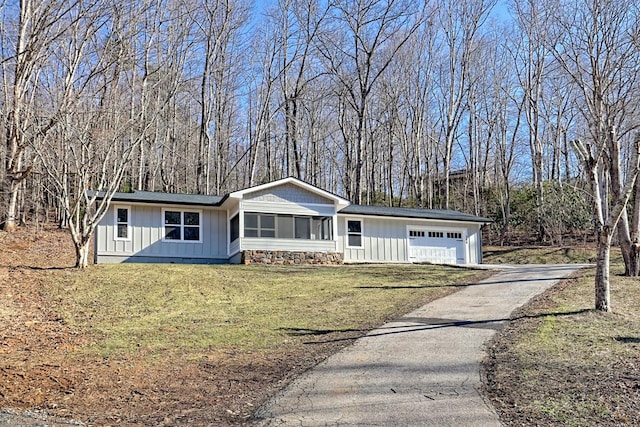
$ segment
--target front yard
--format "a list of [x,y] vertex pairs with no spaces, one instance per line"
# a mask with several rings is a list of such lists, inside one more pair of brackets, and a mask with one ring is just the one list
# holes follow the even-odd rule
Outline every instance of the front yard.
[[[157,265],[103,265],[81,273],[69,267],[75,262],[67,233],[51,229],[9,235],[0,231],[0,408],[31,409],[96,425],[244,425],[258,405],[295,376],[349,343],[372,327],[479,279],[485,272],[429,266],[270,267]],[[515,320],[490,345],[485,371],[487,393],[507,425],[640,425],[640,281],[612,275],[613,315],[593,312],[593,274],[589,271],[585,276],[563,283],[515,314]],[[587,262],[593,254],[590,248],[490,248],[486,262]],[[619,263],[611,271],[621,271]]]
[[231,425],[245,423],[257,405],[296,374],[313,365],[373,327],[478,279],[487,272],[431,266],[392,266],[294,267],[160,265],[99,265],[83,273],[66,267],[73,264],[66,234],[52,229],[36,235],[1,235],[0,280],[0,407],[35,409],[93,424],[132,425],[158,425],[197,424]]

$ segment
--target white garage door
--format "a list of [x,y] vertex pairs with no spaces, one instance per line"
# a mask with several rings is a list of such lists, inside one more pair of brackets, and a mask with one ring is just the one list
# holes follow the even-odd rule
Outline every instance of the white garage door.
[[437,230],[409,229],[409,260],[412,262],[427,262],[453,264],[465,264],[464,252],[465,246],[462,230]]

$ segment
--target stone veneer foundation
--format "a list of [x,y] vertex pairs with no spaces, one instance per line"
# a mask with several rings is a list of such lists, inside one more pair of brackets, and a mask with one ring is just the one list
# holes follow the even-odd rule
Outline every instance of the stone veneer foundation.
[[338,265],[343,263],[343,258],[341,253],[335,252],[315,252],[264,250],[246,250],[242,252],[242,258],[241,263],[246,264],[265,264],[296,265],[300,264],[329,265]]

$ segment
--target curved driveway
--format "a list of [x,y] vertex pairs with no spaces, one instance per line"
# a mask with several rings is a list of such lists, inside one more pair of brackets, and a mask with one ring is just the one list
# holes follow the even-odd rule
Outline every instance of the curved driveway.
[[480,364],[485,355],[484,344],[507,322],[512,311],[585,265],[523,265],[519,266],[495,266],[500,272],[485,280],[469,286],[456,293],[433,302],[375,330],[300,377],[257,412],[258,424],[265,426],[295,425],[304,426],[501,426],[492,407],[483,400],[481,393]]

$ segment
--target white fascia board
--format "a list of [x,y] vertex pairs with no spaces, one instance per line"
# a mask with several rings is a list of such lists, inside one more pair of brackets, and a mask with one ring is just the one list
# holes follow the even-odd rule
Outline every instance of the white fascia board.
[[323,197],[332,200],[341,209],[351,204],[351,202],[343,198],[293,177],[288,177],[282,179],[241,190],[229,194],[229,198],[238,199],[242,199],[245,194],[268,189],[285,184],[292,184]]

